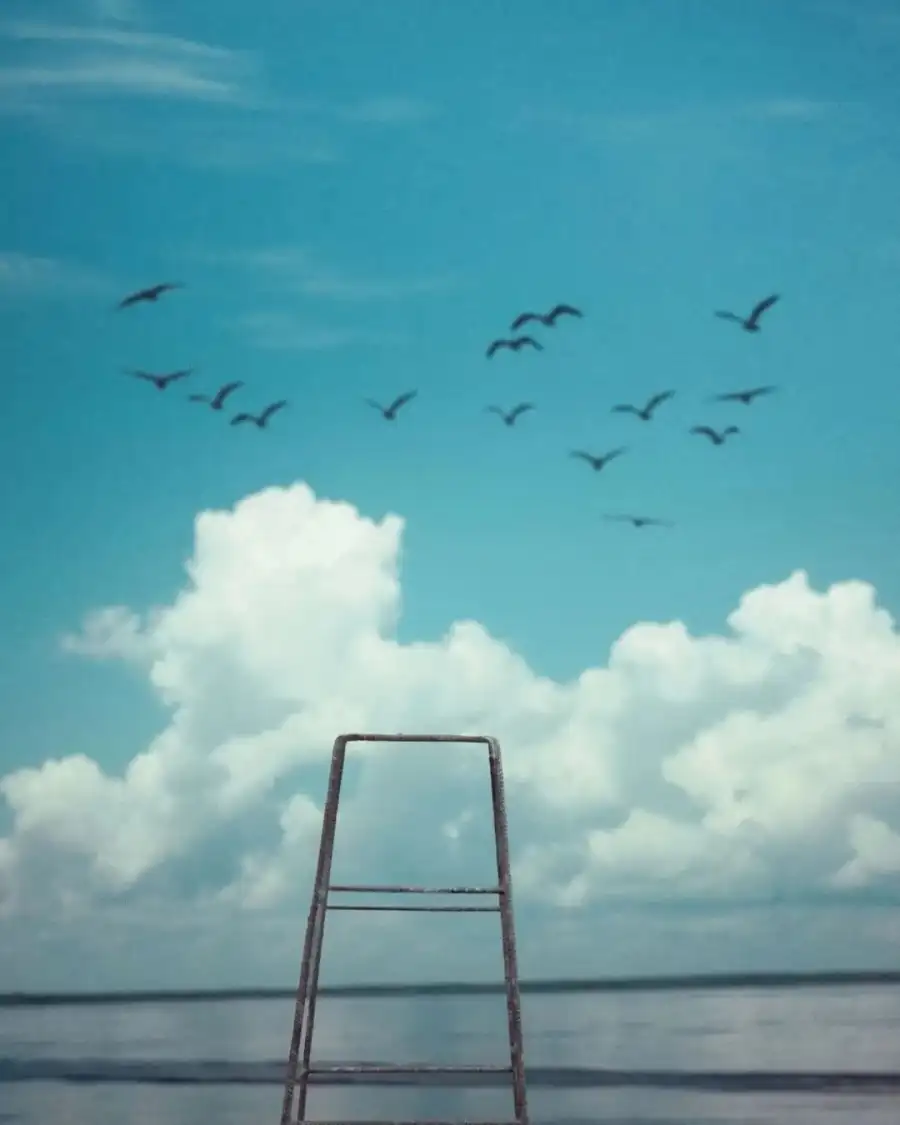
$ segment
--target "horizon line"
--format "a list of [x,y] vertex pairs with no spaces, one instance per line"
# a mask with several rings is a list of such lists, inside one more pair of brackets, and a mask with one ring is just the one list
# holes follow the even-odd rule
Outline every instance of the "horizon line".
[[[900,970],[815,970],[800,972],[737,972],[626,977],[541,979],[519,982],[521,994],[550,994],[631,991],[652,991],[765,987],[830,986],[871,984],[900,985]],[[153,989],[82,992],[0,992],[0,1007],[53,1006],[150,1003],[155,1002],[210,1002],[246,999],[286,999],[296,997],[296,988],[251,986],[238,988],[172,989]],[[318,990],[319,996],[337,999],[415,996],[467,996],[502,994],[507,987],[502,980],[478,982],[453,981],[425,983],[408,982],[370,983],[322,986]]]

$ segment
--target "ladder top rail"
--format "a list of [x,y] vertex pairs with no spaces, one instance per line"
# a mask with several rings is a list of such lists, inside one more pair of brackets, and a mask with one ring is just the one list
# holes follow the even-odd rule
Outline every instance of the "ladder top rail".
[[431,887],[411,885],[371,885],[331,884],[328,889],[330,892],[351,893],[412,894],[432,895],[459,894],[463,895],[488,894],[499,895],[503,889],[499,886],[465,886]]
[[335,747],[339,744],[345,745],[352,742],[428,743],[444,743],[479,744],[487,746],[493,755],[499,750],[497,739],[493,736],[481,735],[429,734],[399,734],[353,732],[340,735],[335,742]]

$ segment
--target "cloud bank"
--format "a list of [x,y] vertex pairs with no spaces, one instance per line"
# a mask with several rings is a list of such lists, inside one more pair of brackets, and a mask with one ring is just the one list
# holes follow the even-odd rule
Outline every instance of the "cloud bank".
[[[200,513],[185,584],[169,604],[144,613],[113,606],[93,612],[63,646],[89,659],[123,661],[140,671],[168,714],[167,726],[116,775],[85,754],[68,754],[0,778],[11,829],[0,841],[0,910],[8,921],[36,926],[118,910],[170,929],[201,907],[255,934],[289,914],[293,948],[308,900],[331,745],[337,733],[353,730],[495,734],[504,748],[517,903],[526,919],[552,915],[588,949],[587,921],[601,908],[703,911],[724,919],[733,908],[789,902],[835,909],[900,901],[900,635],[870,586],[852,579],[817,592],[803,571],[743,594],[722,635],[696,637],[680,622],[635,624],[614,643],[605,661],[563,684],[542,676],[475,620],[457,621],[439,638],[400,644],[402,518],[368,519],[348,504],[317,498],[304,483],[250,495],[230,510]],[[490,871],[487,771],[479,753],[355,746],[342,802],[335,877],[365,881],[468,882]]]

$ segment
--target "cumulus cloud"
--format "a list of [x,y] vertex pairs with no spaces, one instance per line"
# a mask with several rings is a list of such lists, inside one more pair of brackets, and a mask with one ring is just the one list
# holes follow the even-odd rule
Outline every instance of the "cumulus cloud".
[[[348,504],[318,499],[304,483],[253,494],[229,510],[199,514],[185,584],[169,604],[143,614],[116,606],[93,613],[64,646],[94,658],[124,660],[141,671],[169,714],[168,725],[116,775],[85,755],[68,755],[0,778],[12,826],[0,845],[0,895],[8,913],[53,912],[72,902],[203,902],[243,916],[305,904],[317,843],[330,747],[337,733],[355,730],[495,734],[504,746],[517,898],[526,912],[554,905],[569,918],[597,904],[742,904],[790,900],[837,905],[852,897],[900,892],[900,635],[870,586],[852,579],[817,592],[802,571],[744,594],[721,636],[693,636],[682,622],[635,624],[614,643],[606,660],[565,684],[544,677],[475,620],[455,621],[440,638],[400,643],[402,518],[371,520]],[[352,748],[339,831],[340,877],[377,881],[470,882],[474,864],[490,872],[487,768],[477,753],[439,753],[374,746]]]

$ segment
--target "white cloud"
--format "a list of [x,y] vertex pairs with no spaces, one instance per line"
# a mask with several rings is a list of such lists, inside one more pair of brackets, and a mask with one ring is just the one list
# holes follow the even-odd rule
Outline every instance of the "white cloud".
[[283,312],[256,312],[244,314],[235,322],[238,329],[246,334],[253,345],[266,350],[279,351],[328,351],[362,344],[369,345],[388,345],[400,343],[404,337],[386,332],[369,332],[354,328],[332,327],[305,323],[294,314]]
[[[456,621],[440,639],[399,643],[401,518],[369,520],[347,504],[320,500],[300,484],[250,495],[232,510],[200,514],[185,586],[169,604],[143,616],[115,606],[89,618],[80,639],[64,642],[93,656],[126,660],[141,671],[171,716],[167,727],[118,775],[80,753],[8,773],[0,783],[11,817],[11,832],[0,843],[0,894],[19,917],[121,903],[206,903],[222,925],[222,911],[263,915],[304,908],[318,835],[328,754],[335,734],[351,730],[494,733],[504,746],[518,905],[526,914],[550,902],[567,907],[563,919],[610,901],[629,911],[652,903],[724,911],[729,905],[821,901],[835,910],[850,897],[900,892],[900,635],[868,585],[850,580],[818,593],[803,572],[745,593],[722,636],[694,637],[681,622],[636,624],[615,642],[606,661],[564,684],[542,677],[477,621]],[[486,772],[477,755],[353,748],[339,830],[338,861],[342,878],[469,882],[473,863],[489,861]],[[592,938],[579,926],[582,964]]]
[[846,107],[829,102],[798,96],[785,96],[731,104],[706,104],[669,106],[655,111],[630,112],[626,110],[580,111],[547,106],[530,106],[523,109],[511,124],[514,129],[537,126],[547,127],[587,141],[654,141],[697,131],[727,134],[739,125],[754,122],[802,125],[810,123]]
[[63,262],[53,258],[30,255],[15,251],[0,251],[0,293],[21,296],[47,296],[88,293],[97,294],[109,288],[108,282],[91,270],[75,264]]
[[18,44],[16,63],[0,67],[0,85],[5,99],[30,108],[45,101],[52,106],[61,98],[112,95],[226,103],[247,101],[256,71],[253,59],[244,53],[172,36],[116,27],[69,25],[34,22],[12,22],[0,27],[3,38]]
[[425,102],[405,97],[393,96],[384,96],[364,100],[356,104],[338,109],[336,115],[348,121],[361,124],[391,126],[401,126],[421,123],[432,118],[435,113],[434,107]]

